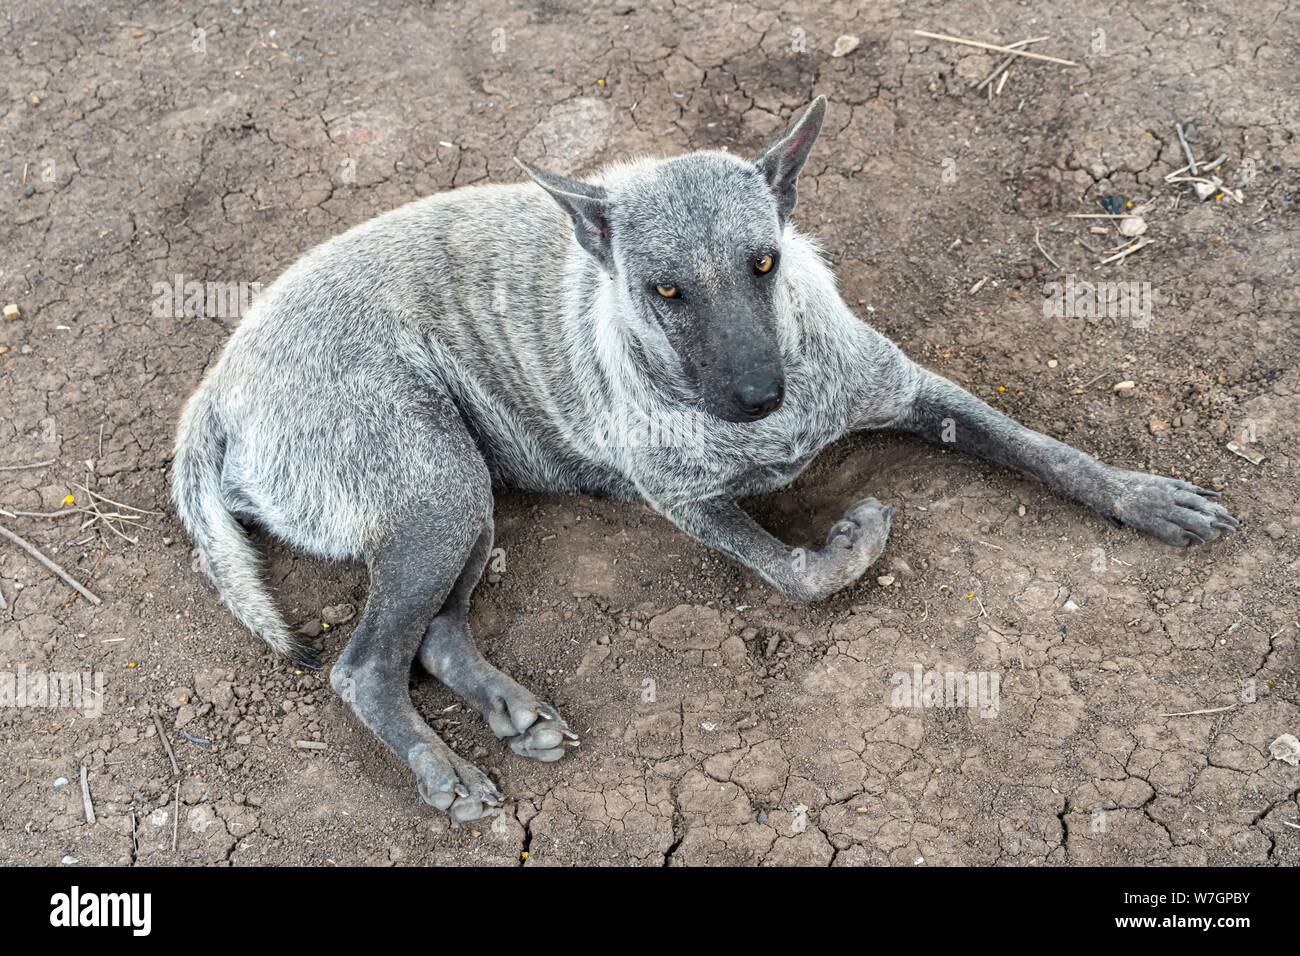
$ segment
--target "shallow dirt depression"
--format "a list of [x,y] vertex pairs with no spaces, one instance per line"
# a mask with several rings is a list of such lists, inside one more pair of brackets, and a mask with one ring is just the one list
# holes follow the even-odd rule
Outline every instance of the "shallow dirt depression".
[[[1059,15],[1029,3],[753,3],[509,4],[492,1],[425,7],[187,3],[57,8],[20,2],[0,24],[4,213],[0,297],[20,310],[0,324],[0,465],[54,463],[0,474],[0,507],[10,512],[103,511],[54,519],[0,518],[104,600],[93,607],[20,549],[0,541],[0,661],[6,680],[84,674],[83,710],[34,704],[0,707],[0,861],[50,864],[886,864],[1300,864],[1300,769],[1269,755],[1271,741],[1300,729],[1296,684],[1297,442],[1297,9],[1266,0],[1225,13],[1158,1],[1133,14],[1090,2]],[[442,687],[413,677],[416,701],[448,741],[494,776],[511,799],[497,820],[457,827],[419,801],[408,773],[346,712],[321,675],[295,672],[235,624],[199,573],[166,498],[170,448],[177,411],[238,320],[239,303],[312,245],[412,198],[460,185],[518,180],[514,154],[577,175],[640,152],[758,148],[819,92],[831,98],[828,122],[801,182],[798,224],[821,237],[850,305],[921,361],[1026,423],[1113,462],[1221,488],[1241,533],[1187,554],[1110,525],[1026,479],[898,437],[851,437],[828,451],[792,489],[750,506],[790,542],[813,543],[848,502],[871,494],[901,510],[883,561],[856,587],[821,606],[797,607],[635,504],[502,494],[497,511],[503,566],[478,593],[471,622],[490,658],[557,705],[584,737],[580,751],[549,767],[517,759]],[[270,545],[269,576],[289,621],[321,633],[327,665],[346,641],[367,593],[362,570],[310,561]],[[1150,246],[1096,270],[1097,260],[1123,242],[1111,220],[1069,219],[1110,195],[1142,207]],[[1136,284],[1133,298],[1048,315],[1044,287],[1060,277]],[[1003,44],[1045,35],[1033,49],[1080,65],[1022,61],[979,91],[1002,55],[912,35],[916,28]],[[1165,177],[1187,164],[1174,124],[1226,188],[1204,200]],[[906,696],[918,672],[974,679],[975,701]],[[831,55],[843,35],[861,40],[846,56]]]

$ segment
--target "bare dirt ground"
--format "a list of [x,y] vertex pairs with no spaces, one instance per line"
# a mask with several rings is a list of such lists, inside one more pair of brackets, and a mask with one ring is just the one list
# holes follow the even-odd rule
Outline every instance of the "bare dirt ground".
[[[0,709],[0,861],[24,864],[872,864],[1300,863],[1300,770],[1268,756],[1277,735],[1300,732],[1297,686],[1297,241],[1300,176],[1296,7],[1269,0],[1225,10],[1197,4],[868,3],[483,3],[16,3],[0,21],[2,298],[22,312],[0,324],[0,466],[54,460],[48,467],[0,472],[0,509],[54,512],[82,483],[119,502],[162,513],[119,527],[138,544],[77,518],[0,517],[105,599],[93,608],[15,547],[0,541],[0,670],[104,674],[103,716],[62,709]],[[849,501],[871,494],[901,509],[881,567],[823,606],[798,607],[632,503],[501,494],[497,511],[504,570],[477,594],[472,621],[488,656],[560,707],[585,740],[572,758],[544,767],[517,759],[439,685],[413,676],[414,695],[454,747],[489,771],[512,799],[497,821],[457,827],[419,801],[408,773],[347,713],[320,674],[295,672],[234,623],[199,573],[166,498],[176,414],[238,319],[180,317],[155,307],[155,282],[267,283],[309,246],[432,190],[519,178],[512,155],[576,174],[630,154],[710,147],[755,151],[818,92],[830,96],[829,120],[801,183],[798,223],[821,236],[851,305],[920,360],[1032,426],[1114,462],[1215,486],[1244,525],[1230,540],[1184,554],[1109,524],[1026,479],[898,437],[852,436],[828,451],[792,489],[751,505],[789,541],[812,544]],[[270,545],[270,575],[289,620],[318,631],[324,607],[365,603],[364,571],[319,563]],[[1154,304],[1145,329],[1124,316],[1044,318],[1044,284],[1060,275],[1150,283]],[[891,675],[914,667],[998,676],[997,716],[963,708],[891,707]],[[1097,210],[1100,196],[1152,200],[1148,249],[1096,272],[1094,254],[1121,241],[1066,215]],[[1000,57],[911,35],[913,27],[1000,42],[1050,35],[1034,48],[1081,64],[1017,63],[996,97],[971,90]],[[1191,146],[1243,195],[1201,202],[1165,175],[1185,165],[1174,122],[1191,123]],[[353,626],[342,622],[321,633],[328,666]],[[1225,448],[1253,428],[1258,466]],[[180,788],[150,716],[156,712],[176,753]],[[86,823],[79,777],[84,764],[97,819]],[[842,34],[862,38],[848,56],[830,55]]]

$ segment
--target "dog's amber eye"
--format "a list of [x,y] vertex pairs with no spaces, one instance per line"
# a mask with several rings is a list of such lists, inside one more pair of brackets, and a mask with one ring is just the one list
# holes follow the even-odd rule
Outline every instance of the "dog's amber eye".
[[757,273],[762,274],[769,273],[774,264],[773,256],[769,254],[765,254],[756,258],[754,262],[754,268]]
[[665,298],[676,298],[679,293],[678,287],[667,285],[656,285],[656,290],[659,295]]

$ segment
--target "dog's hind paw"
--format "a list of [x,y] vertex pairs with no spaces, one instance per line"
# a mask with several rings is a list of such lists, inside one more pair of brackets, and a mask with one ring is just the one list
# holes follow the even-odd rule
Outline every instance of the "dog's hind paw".
[[465,822],[496,814],[503,795],[485,773],[448,749],[427,744],[418,744],[408,754],[408,762],[415,774],[420,795],[425,802],[459,822]]
[[517,755],[542,762],[551,762],[561,759],[570,747],[577,747],[580,742],[577,734],[571,731],[562,720],[539,720],[523,733],[509,740],[510,747]]
[[551,762],[561,759],[568,749],[580,745],[579,736],[569,728],[554,707],[539,701],[526,692],[496,697],[491,711],[486,715],[491,728],[498,738],[509,740],[510,748],[518,755],[543,762]]
[[1180,547],[1207,543],[1238,528],[1238,520],[1223,507],[1211,499],[1219,497],[1219,493],[1181,480],[1136,472],[1124,472],[1121,482],[1121,492],[1110,513],[1125,524],[1154,535],[1168,544]]

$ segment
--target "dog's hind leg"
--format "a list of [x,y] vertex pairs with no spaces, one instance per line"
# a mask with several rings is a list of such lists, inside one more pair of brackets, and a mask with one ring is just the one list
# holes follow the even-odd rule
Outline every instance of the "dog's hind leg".
[[419,659],[422,666],[482,714],[497,737],[508,740],[513,751],[522,756],[546,762],[560,759],[568,746],[578,745],[578,735],[572,732],[553,706],[546,704],[486,660],[473,642],[468,623],[468,614],[472,592],[479,581],[493,544],[493,529],[490,520],[476,541],[472,552],[442,608],[428,626],[419,650]]
[[486,774],[453,752],[426,723],[415,708],[409,692],[410,668],[427,625],[450,593],[472,547],[476,530],[465,528],[463,516],[419,516],[406,522],[369,556],[371,587],[365,611],[354,633],[331,672],[330,681],[360,720],[414,771],[422,799],[460,821],[486,816],[502,796]]
[[491,487],[487,468],[459,419],[434,402],[424,402],[425,415],[390,419],[363,467],[347,475],[347,486],[358,513],[366,515],[371,532],[362,549],[370,571],[370,593],[361,619],[330,674],[330,682],[364,724],[415,772],[420,794],[427,803],[461,821],[489,815],[502,796],[487,775],[452,751],[418,714],[409,692],[410,670],[427,627],[453,591],[482,534],[491,524]]

